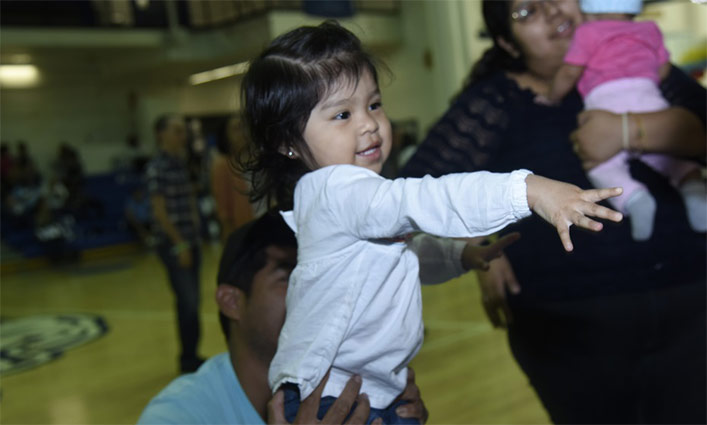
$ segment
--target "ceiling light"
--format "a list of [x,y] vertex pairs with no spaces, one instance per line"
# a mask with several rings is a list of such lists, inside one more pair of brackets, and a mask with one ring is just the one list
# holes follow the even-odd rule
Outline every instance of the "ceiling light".
[[197,85],[220,79],[226,78],[239,75],[246,73],[249,65],[246,61],[236,64],[222,67],[194,74],[189,77],[190,84]]
[[40,77],[39,71],[37,67],[33,65],[0,65],[0,85],[4,88],[24,88],[36,86],[39,83]]

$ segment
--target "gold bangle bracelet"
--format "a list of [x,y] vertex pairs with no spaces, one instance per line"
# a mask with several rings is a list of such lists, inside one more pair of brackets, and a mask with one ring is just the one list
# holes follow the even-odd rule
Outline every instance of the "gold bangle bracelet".
[[628,114],[629,113],[625,112],[621,114],[622,124],[622,146],[625,151],[630,151],[629,132]]
[[635,114],[634,113],[635,121],[636,121],[637,133],[635,144],[635,150],[639,152],[641,151],[640,147],[644,134],[642,123],[640,116],[641,115]]

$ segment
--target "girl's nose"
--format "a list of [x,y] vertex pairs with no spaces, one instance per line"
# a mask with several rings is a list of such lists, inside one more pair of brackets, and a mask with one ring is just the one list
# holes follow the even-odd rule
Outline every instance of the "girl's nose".
[[378,122],[369,110],[364,115],[362,119],[361,126],[361,130],[362,134],[369,132],[374,132],[378,130],[379,126]]

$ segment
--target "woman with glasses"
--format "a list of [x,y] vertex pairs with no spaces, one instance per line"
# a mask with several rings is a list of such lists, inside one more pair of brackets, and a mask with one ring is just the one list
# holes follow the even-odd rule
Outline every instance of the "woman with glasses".
[[[682,199],[664,178],[638,162],[630,164],[632,175],[648,187],[658,204],[653,235],[647,241],[634,241],[628,221],[618,224],[609,223],[602,234],[578,232],[574,252],[567,255],[559,244],[548,238],[544,223],[532,217],[505,230],[522,232],[523,238],[492,263],[490,271],[479,274],[484,309],[495,327],[507,327],[511,351],[555,423],[706,423],[706,340],[705,294],[707,246],[705,234],[693,231],[688,225]],[[485,170],[501,172],[522,168],[585,188],[592,187],[584,171],[613,156],[627,143],[635,148],[705,161],[706,90],[674,66],[659,87],[672,107],[659,112],[639,114],[624,127],[621,116],[604,111],[583,111],[582,99],[575,90],[555,105],[536,104],[535,99],[548,93],[554,75],[561,66],[575,29],[583,20],[577,1],[483,1],[483,15],[494,44],[472,68],[469,80],[403,170],[405,177]]]

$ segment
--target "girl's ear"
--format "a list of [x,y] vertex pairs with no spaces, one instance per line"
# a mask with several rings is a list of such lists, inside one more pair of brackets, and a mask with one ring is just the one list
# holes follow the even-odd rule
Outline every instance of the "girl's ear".
[[231,320],[240,321],[244,312],[246,299],[245,294],[242,290],[231,285],[223,284],[219,284],[215,296],[216,302],[221,312]]
[[496,39],[497,44],[505,51],[511,56],[516,59],[520,57],[520,51],[511,43],[502,37],[498,36]]
[[294,159],[298,157],[297,153],[290,147],[281,146],[278,150],[278,152],[285,156],[286,156],[291,159]]

